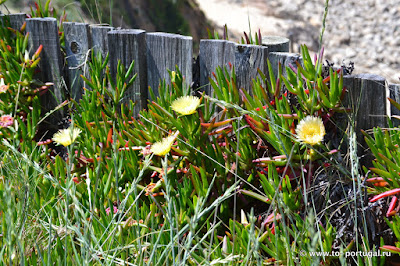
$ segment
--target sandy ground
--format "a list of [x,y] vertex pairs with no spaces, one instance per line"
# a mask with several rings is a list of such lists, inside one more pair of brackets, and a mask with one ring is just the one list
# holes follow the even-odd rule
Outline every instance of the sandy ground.
[[[355,73],[368,73],[381,75],[392,83],[399,83],[400,71],[400,0],[363,0],[361,5],[358,0],[331,0],[324,38],[325,58],[339,65],[343,62],[347,63],[351,61],[355,62]],[[251,27],[253,33],[261,29],[262,36],[271,35],[280,35],[291,39],[293,52],[299,52],[299,44],[306,44],[311,51],[317,51],[318,47],[325,1],[321,0],[196,0],[210,21],[221,28],[222,33],[222,26],[227,23],[230,34],[230,40],[238,42],[244,31],[249,32],[249,18]]]
[[286,23],[286,20],[272,16],[266,15],[267,10],[263,1],[255,0],[251,1],[235,0],[197,0],[200,7],[204,12],[209,20],[213,22],[217,26],[221,27],[226,24],[231,34],[231,39],[234,41],[238,41],[245,30],[248,34],[250,28],[253,33],[261,29],[262,35],[282,35],[279,29]]

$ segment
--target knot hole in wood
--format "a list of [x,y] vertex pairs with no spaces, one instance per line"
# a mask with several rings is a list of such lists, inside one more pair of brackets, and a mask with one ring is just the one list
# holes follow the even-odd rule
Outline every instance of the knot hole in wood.
[[80,52],[81,48],[80,47],[79,43],[78,43],[74,41],[72,41],[70,45],[71,49],[71,51],[75,54],[81,53]]

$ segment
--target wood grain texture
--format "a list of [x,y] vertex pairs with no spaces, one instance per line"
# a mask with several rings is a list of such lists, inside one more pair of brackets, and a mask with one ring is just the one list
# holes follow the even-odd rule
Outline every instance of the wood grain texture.
[[85,71],[87,72],[87,67],[86,63],[89,59],[89,51],[91,44],[89,29],[89,24],[83,23],[68,22],[64,22],[63,25],[65,36],[65,45],[67,58],[68,67],[67,71],[68,77],[68,82],[70,90],[70,95],[73,99],[78,100],[81,98],[83,91],[84,83],[80,75],[86,74]]
[[[40,97],[44,113],[54,109],[58,105],[65,99],[64,95],[63,76],[63,58],[61,57],[61,53],[56,18],[32,18],[27,20],[27,30],[30,34],[30,44],[31,48],[29,52],[34,53],[40,45],[43,45],[43,49],[40,55],[41,59],[39,63],[39,68],[38,79],[44,82],[52,82],[54,85],[50,87],[48,92]],[[59,110],[49,117],[46,121],[49,127],[52,128],[57,127],[57,123],[60,121],[64,114],[63,110]]]
[[263,46],[267,46],[269,48],[269,52],[289,52],[290,40],[287,38],[279,36],[266,36],[262,38],[262,44]]
[[110,71],[112,76],[116,77],[118,61],[121,61],[126,70],[134,60],[134,67],[133,74],[137,74],[136,79],[131,87],[127,89],[126,94],[123,100],[125,103],[131,100],[136,103],[134,110],[135,115],[139,114],[139,111],[146,107],[148,97],[147,80],[147,71],[146,48],[146,35],[144,30],[113,30],[108,33],[108,44],[110,56]]
[[158,95],[158,87],[161,81],[165,79],[167,85],[170,81],[170,77],[167,70],[175,71],[177,65],[185,79],[187,87],[192,83],[192,64],[193,46],[192,37],[183,36],[181,35],[157,32],[146,34],[146,42],[147,46],[146,50],[147,56],[147,74],[148,84],[154,92],[157,97]]
[[3,14],[0,14],[0,20],[2,24],[5,19],[8,19],[12,28],[16,30],[20,30],[23,24],[25,23],[26,19],[26,14],[24,13],[18,13],[14,14],[7,15]]
[[199,64],[200,66],[200,86],[201,90],[206,92],[207,95],[213,96],[213,91],[211,86],[209,83],[209,77],[213,78],[212,74],[216,69],[218,67],[229,67],[228,65],[229,63],[234,64],[235,60],[235,48],[236,44],[232,42],[223,40],[201,40],[200,43]]
[[[301,55],[295,53],[279,52],[273,52],[269,53],[268,58],[271,64],[275,78],[277,78],[279,66],[280,63],[282,67],[282,73],[286,78],[287,74],[286,67],[288,67],[291,65],[295,67],[296,67],[296,62],[302,62],[302,58]],[[267,70],[267,77],[269,77],[268,68]]]
[[242,88],[251,93],[251,88],[252,80],[258,76],[258,69],[265,73],[267,68],[268,48],[264,46],[250,45],[239,45],[241,44],[235,46],[235,60],[234,64],[237,78],[237,84],[238,88]]
[[387,127],[387,98],[389,94],[386,84],[386,79],[378,75],[368,74],[357,74],[359,75],[347,76],[344,77],[344,85],[348,91],[346,98],[344,101],[344,106],[351,108],[352,112],[349,116],[354,116],[355,123],[354,127],[357,137],[358,149],[358,155],[361,159],[361,163],[367,165],[371,165],[372,157],[365,142],[364,137],[361,132],[361,130],[368,130],[374,127]]
[[99,52],[102,54],[102,58],[106,57],[109,51],[108,44],[108,32],[114,29],[115,28],[110,26],[94,25],[90,25],[91,42],[91,47],[96,54]]

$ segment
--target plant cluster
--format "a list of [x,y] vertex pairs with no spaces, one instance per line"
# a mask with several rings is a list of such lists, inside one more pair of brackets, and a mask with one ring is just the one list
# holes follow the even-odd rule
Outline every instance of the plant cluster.
[[[376,195],[368,201],[374,204],[380,202],[384,202],[386,206],[385,220],[394,234],[394,239],[393,243],[387,244],[382,246],[381,249],[395,253],[400,255],[400,233],[398,229],[400,224],[400,220],[398,214],[400,207],[398,203],[398,195],[400,192],[400,178],[400,169],[398,165],[400,150],[399,151],[400,137],[398,127],[393,126],[393,124],[390,119],[388,128],[374,128],[371,135],[363,131],[365,136],[365,140],[375,159],[372,161],[373,167],[368,169],[364,167],[364,171],[366,174],[365,180],[369,186],[369,192]],[[398,109],[400,108],[400,104],[389,98],[389,101]],[[394,115],[395,120],[399,118]]]
[[[329,69],[329,75],[323,74],[322,53],[312,60],[306,47],[302,46],[303,63],[287,68],[285,77],[280,66],[279,73],[274,73],[268,62],[268,77],[260,71],[257,79],[253,80],[251,92],[237,87],[234,66],[217,68],[210,80],[214,95],[195,94],[185,81],[178,68],[170,72],[171,83],[160,82],[157,95],[150,89],[151,100],[146,109],[135,115],[133,102],[124,97],[135,80],[134,62],[126,69],[119,63],[115,77],[111,76],[107,58],[91,54],[88,75],[82,77],[86,85],[80,101],[68,99],[69,125],[47,140],[42,139],[37,128],[47,116],[41,113],[40,96],[48,91],[49,84],[34,79],[42,47],[30,56],[27,51],[28,39],[24,26],[19,30],[11,30],[6,20],[0,31],[3,38],[0,42],[0,220],[0,255],[2,263],[51,264],[201,264],[296,264],[345,262],[344,250],[377,250],[366,241],[359,245],[356,240],[340,245],[341,256],[312,257],[310,253],[339,251],[334,244],[338,237],[337,229],[329,218],[330,213],[316,206],[315,193],[317,183],[338,172],[343,182],[352,182],[350,173],[341,164],[336,139],[339,131],[334,114],[348,112],[341,104],[345,93],[342,70]],[[400,253],[400,240],[397,195],[400,191],[398,157],[400,136],[397,130],[374,129],[374,136],[365,138],[376,158],[367,181],[373,185],[368,192],[377,194],[370,202],[391,197],[387,222],[398,240],[395,244],[381,242],[381,249]],[[64,147],[59,154],[52,150],[54,144]],[[35,11],[38,17],[51,10],[46,4],[45,11]],[[378,258],[366,259],[364,263],[378,263]]]

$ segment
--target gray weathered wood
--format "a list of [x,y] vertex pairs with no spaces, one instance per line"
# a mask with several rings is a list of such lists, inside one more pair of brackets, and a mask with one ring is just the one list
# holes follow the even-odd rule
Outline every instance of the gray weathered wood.
[[365,142],[364,137],[361,132],[361,130],[368,130],[374,127],[386,127],[387,123],[387,98],[389,93],[385,84],[385,79],[381,76],[369,74],[359,74],[357,75],[344,77],[344,85],[347,89],[348,93],[344,101],[344,105],[352,109],[350,116],[354,117],[355,125],[355,131],[357,135],[358,153],[361,159],[361,163],[365,165],[370,165],[372,157],[367,150],[368,148]]
[[[390,98],[394,100],[399,103],[400,103],[400,84],[390,84],[389,87],[390,94]],[[400,116],[400,110],[391,105],[390,108],[391,114],[389,115],[394,116],[392,115]],[[394,126],[399,126],[400,124],[400,120],[396,118],[393,118],[392,121]]]
[[[286,70],[286,67],[288,67],[291,65],[295,67],[296,67],[296,62],[302,63],[302,59],[301,55],[295,53],[279,52],[271,52],[273,53],[269,53],[268,58],[271,64],[275,77],[276,79],[278,74],[279,64],[281,64],[282,68],[282,73],[285,78],[287,74]],[[268,73],[268,68],[267,71]],[[267,77],[269,76],[268,74]]]
[[25,22],[26,18],[26,14],[24,13],[18,13],[14,14],[7,15],[3,14],[0,14],[0,20],[2,24],[6,18],[9,19],[9,20],[11,27],[12,28],[16,30],[20,30],[22,26]]
[[252,80],[258,76],[258,69],[265,73],[267,68],[268,48],[264,46],[250,45],[240,45],[236,45],[235,52],[235,63],[234,63],[237,79],[237,84],[238,88],[244,88],[246,91],[251,92],[251,88]]
[[269,48],[269,52],[289,52],[289,49],[290,41],[288,38],[277,36],[266,36],[262,38],[262,44],[263,46],[267,46]]
[[157,97],[158,95],[158,88],[160,81],[165,80],[168,84],[170,81],[170,77],[167,70],[174,71],[177,65],[185,79],[187,87],[192,83],[192,66],[193,46],[192,37],[190,37],[174,34],[155,32],[155,33],[146,33],[146,41],[147,47],[146,51],[147,55],[147,72],[148,84],[154,92]]
[[108,44],[108,32],[114,29],[114,27],[108,26],[94,25],[90,25],[90,29],[92,46],[93,52],[98,53],[100,51],[104,59],[109,51]]
[[89,24],[83,23],[68,22],[64,22],[63,25],[65,36],[65,44],[67,57],[66,57],[68,65],[68,76],[70,87],[70,95],[73,99],[78,100],[81,98],[83,91],[84,83],[80,75],[86,74],[87,70],[86,62],[88,61],[89,57],[89,50],[91,46],[91,43],[89,31]]
[[209,83],[209,77],[213,78],[212,74],[216,69],[218,67],[228,67],[228,63],[234,64],[235,60],[235,50],[236,44],[232,42],[223,40],[201,40],[200,43],[199,64],[200,66],[200,86],[201,90],[205,91],[207,95],[213,96],[213,91],[211,86]]
[[108,33],[108,42],[110,57],[110,67],[111,75],[115,78],[117,71],[118,60],[127,69],[134,60],[134,68],[133,73],[137,75],[136,79],[132,86],[126,90],[126,95],[123,102],[127,102],[132,99],[136,104],[133,112],[137,115],[146,105],[148,92],[147,85],[147,72],[146,49],[146,35],[144,30],[114,30],[109,32]]
[[24,13],[15,13],[17,14],[12,14],[8,17],[10,17],[10,23],[12,28],[18,30],[20,30],[24,23],[25,23],[26,19],[26,14]]
[[[30,43],[31,47],[30,52],[34,53],[40,45],[43,45],[43,49],[40,55],[41,59],[39,63],[39,68],[40,72],[38,75],[40,80],[44,82],[51,82],[55,84],[50,87],[48,92],[41,97],[41,100],[43,111],[47,112],[53,109],[64,100],[64,88],[62,84],[63,76],[62,65],[63,67],[63,61],[61,54],[58,32],[57,25],[57,20],[54,18],[32,18],[27,20],[27,30],[30,34]],[[47,126],[51,128],[57,128],[57,124],[61,119],[63,115],[63,111],[59,110],[49,117]]]
[[4,23],[7,19],[8,20],[11,26],[11,28],[18,30],[22,29],[21,28],[21,27],[25,21],[26,17],[26,14],[24,13],[10,14],[9,15],[3,14],[0,13],[0,22],[4,27]]
[[[288,52],[289,48],[289,41],[287,38],[272,36],[263,37],[263,46],[236,44],[232,42],[221,40],[200,40],[200,86],[204,86],[204,90],[208,93],[212,91],[210,87],[208,79],[217,66],[226,66],[230,61],[235,67],[237,79],[237,86],[250,91],[252,80],[256,78],[258,74],[258,68],[264,73],[267,73],[267,59],[270,52]],[[291,62],[297,59],[297,55],[293,54],[283,56],[286,58],[279,59],[285,61],[287,65]]]

